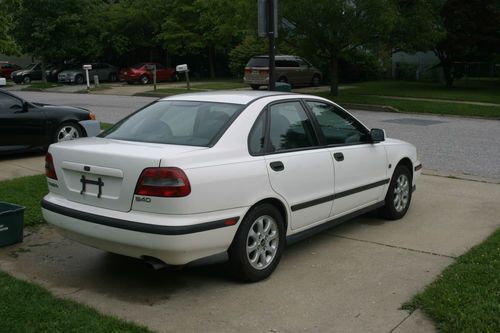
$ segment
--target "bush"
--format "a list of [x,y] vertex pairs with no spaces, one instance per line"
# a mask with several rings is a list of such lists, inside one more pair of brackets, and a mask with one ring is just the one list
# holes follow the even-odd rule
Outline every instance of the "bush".
[[266,39],[261,39],[254,36],[246,36],[241,43],[230,51],[229,56],[229,68],[232,74],[240,78],[244,75],[244,68],[247,63],[251,57],[258,55],[267,54],[268,48]]

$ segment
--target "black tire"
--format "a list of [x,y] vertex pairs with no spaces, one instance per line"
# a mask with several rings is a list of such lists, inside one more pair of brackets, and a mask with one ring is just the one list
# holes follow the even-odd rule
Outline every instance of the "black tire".
[[312,79],[311,84],[314,87],[316,87],[320,85],[320,80],[321,82],[320,76],[316,74],[317,75],[314,75]]
[[144,75],[140,77],[140,83],[144,85],[149,83],[149,81],[150,81],[148,76]]
[[253,90],[258,90],[260,87],[260,85],[259,85],[254,84],[250,85]]
[[399,165],[394,172],[385,198],[385,205],[381,207],[380,212],[384,218],[391,220],[396,220],[402,218],[406,213],[410,205],[412,196],[412,175],[409,169],[403,165]]
[[[285,246],[285,226],[282,216],[275,206],[268,204],[260,204],[250,210],[240,224],[238,231],[229,249],[229,263],[232,273],[239,279],[246,282],[255,282],[263,280],[270,276],[277,266],[279,262]],[[255,249],[248,254],[247,253],[248,242],[251,241],[252,234],[261,240],[254,239]],[[257,232],[259,221],[265,225],[267,220],[270,229],[266,232]],[[261,263],[262,254],[267,261],[268,253],[275,248],[275,250],[269,254],[269,262],[265,262],[259,269],[254,266]],[[253,265],[248,257],[255,253],[256,262]]]
[[75,84],[83,84],[84,80],[83,76],[79,74],[79,76],[78,74],[75,78]]
[[[53,142],[55,143],[79,138],[85,136],[84,130],[77,123],[71,122],[64,122],[57,127],[55,132],[53,134]],[[71,128],[75,133],[75,135],[71,135],[71,138],[63,138],[63,132],[65,132],[70,135],[70,133]]]
[[116,73],[110,73],[109,76],[108,80],[111,82],[115,82],[117,81],[117,77]]
[[31,82],[31,77],[27,75],[23,77],[22,83],[25,84],[30,84]]

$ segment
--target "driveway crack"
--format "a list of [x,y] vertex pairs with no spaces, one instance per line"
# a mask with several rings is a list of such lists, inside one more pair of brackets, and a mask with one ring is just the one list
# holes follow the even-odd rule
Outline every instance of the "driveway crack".
[[432,255],[436,256],[449,258],[454,259],[458,259],[456,258],[458,257],[449,255],[437,253],[436,252],[421,250],[404,247],[395,245],[386,244],[378,242],[360,239],[334,234],[327,234],[333,237],[336,237],[351,240],[360,242],[373,244],[393,248],[409,251],[419,253]]
[[395,327],[391,329],[388,333],[392,333],[393,332],[407,320],[412,314],[412,312],[411,312],[401,320]]

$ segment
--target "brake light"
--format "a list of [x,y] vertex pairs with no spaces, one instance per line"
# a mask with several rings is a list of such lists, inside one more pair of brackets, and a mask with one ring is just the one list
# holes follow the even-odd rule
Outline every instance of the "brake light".
[[96,118],[94,113],[93,112],[89,112],[89,116],[90,120],[95,120]]
[[268,69],[261,69],[263,70],[259,70],[259,74],[263,74],[268,75],[269,71]]
[[245,73],[248,74],[250,74],[252,71],[252,69],[248,67],[245,68]]
[[46,177],[52,179],[56,180],[58,179],[56,174],[52,156],[50,153],[47,153],[45,157],[45,171]]
[[143,170],[138,181],[135,192],[136,195],[146,196],[167,197],[183,197],[189,195],[191,191],[190,183],[185,173],[181,169],[172,167],[158,167],[156,168],[147,168]]

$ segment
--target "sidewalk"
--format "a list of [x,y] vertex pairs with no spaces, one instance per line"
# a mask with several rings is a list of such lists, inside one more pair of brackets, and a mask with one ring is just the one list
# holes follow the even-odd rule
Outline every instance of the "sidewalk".
[[0,157],[0,181],[13,179],[19,177],[41,174],[45,172],[44,165],[44,154],[33,154],[28,154],[30,155],[23,154],[8,156],[4,156]]

